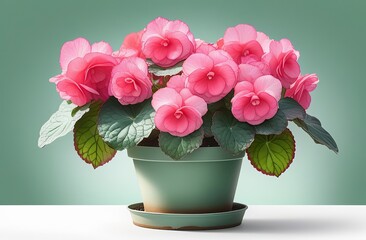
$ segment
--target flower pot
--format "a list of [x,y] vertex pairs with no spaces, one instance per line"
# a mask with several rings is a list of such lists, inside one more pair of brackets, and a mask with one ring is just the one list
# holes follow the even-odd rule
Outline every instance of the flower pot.
[[133,158],[135,168],[142,195],[144,208],[145,212],[172,213],[209,213],[231,211],[233,207],[233,202],[241,166],[243,155],[233,156],[220,147],[202,147],[180,160],[173,160],[162,152],[160,148],[156,147],[137,146],[128,149],[128,153],[129,157]]

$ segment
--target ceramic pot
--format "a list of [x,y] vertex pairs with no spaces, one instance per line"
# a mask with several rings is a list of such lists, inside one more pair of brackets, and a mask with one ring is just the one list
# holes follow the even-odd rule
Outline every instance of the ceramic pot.
[[228,211],[232,210],[234,197],[240,172],[242,161],[244,154],[237,156],[233,156],[220,147],[202,147],[189,154],[180,160],[174,160],[162,152],[161,148],[155,147],[137,146],[128,149],[128,156],[133,159],[137,177],[142,195],[143,200],[144,210],[148,212],[171,213],[207,213]]

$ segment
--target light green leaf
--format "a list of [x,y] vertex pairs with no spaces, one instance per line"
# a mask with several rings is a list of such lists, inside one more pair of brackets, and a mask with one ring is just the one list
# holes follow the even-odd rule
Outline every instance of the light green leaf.
[[288,126],[288,122],[284,113],[279,109],[278,110],[276,114],[273,118],[266,120],[262,123],[258,125],[255,126],[256,134],[267,135],[275,134],[279,134],[283,132],[287,127]]
[[338,153],[338,147],[335,141],[329,133],[321,126],[321,122],[315,117],[312,116],[308,114],[307,113],[305,117],[303,120],[299,119],[295,119],[294,122],[306,132],[310,135],[315,142],[315,143],[324,145],[336,153]]
[[214,114],[213,119],[212,125],[211,129],[215,139],[219,144],[223,148],[235,155],[236,155],[246,150],[254,140],[255,132],[254,127],[246,123],[241,122],[234,118],[230,112],[219,111]]
[[95,102],[90,105],[90,111],[83,115],[82,118],[77,121],[74,128],[74,143],[75,149],[81,158],[86,162],[90,164],[95,168],[99,167],[108,162],[113,158],[117,151],[108,146],[103,140],[99,134],[97,129],[98,115],[101,106],[101,102]]
[[63,101],[60,105],[58,111],[54,113],[46,123],[41,127],[40,134],[38,141],[38,146],[41,148],[51,143],[58,138],[65,135],[73,129],[74,125],[85,113],[89,111],[88,107],[80,109],[72,116],[73,111],[77,106],[74,104],[66,102],[68,101]]
[[176,160],[178,160],[182,158],[193,151],[201,146],[203,138],[204,138],[204,132],[202,128],[201,128],[186,136],[182,137],[177,137],[165,132],[161,132],[159,136],[159,145],[163,152],[172,158]]
[[166,75],[172,76],[177,74],[181,72],[182,70],[183,61],[180,62],[173,66],[168,68],[164,68],[159,66],[155,64],[150,65],[148,68],[150,73],[154,74],[156,76],[168,76]]
[[149,136],[152,131],[155,127],[154,120],[155,112],[151,105],[151,99],[145,100],[144,102],[132,105],[121,105],[116,98],[111,97],[102,107],[99,116],[98,130],[103,139],[112,147],[117,150],[122,150],[130,147],[135,146],[145,138]]
[[302,119],[304,119],[306,114],[306,113],[303,107],[295,100],[291,98],[282,98],[279,102],[279,108],[285,115],[288,120],[293,120],[297,118]]
[[294,159],[295,147],[295,141],[293,136],[290,130],[287,129],[279,135],[256,135],[255,139],[251,146],[247,150],[248,158],[253,166],[259,171],[267,175],[275,176],[279,177],[290,165]]

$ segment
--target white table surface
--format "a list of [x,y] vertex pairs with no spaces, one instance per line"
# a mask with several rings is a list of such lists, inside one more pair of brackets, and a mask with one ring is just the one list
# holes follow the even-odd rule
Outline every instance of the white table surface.
[[132,224],[131,218],[126,206],[0,206],[0,240],[22,239],[51,240],[81,240],[85,239],[90,240],[135,240],[139,239],[158,240],[167,239],[171,240],[182,239],[188,240],[223,239],[233,240],[238,239],[242,240],[251,239],[276,239],[287,240],[305,239],[309,240],[318,239],[358,239],[362,240],[366,239],[366,206],[249,206],[241,226],[229,229],[204,231],[177,231],[157,230],[141,228]]

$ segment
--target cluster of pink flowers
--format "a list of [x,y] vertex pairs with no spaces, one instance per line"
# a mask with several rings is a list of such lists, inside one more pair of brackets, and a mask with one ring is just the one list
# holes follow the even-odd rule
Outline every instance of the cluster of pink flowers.
[[[65,43],[61,49],[60,62],[62,73],[50,79],[54,83],[62,99],[69,100],[80,107],[93,100],[106,100],[113,95],[123,105],[136,104],[152,97],[152,105],[156,112],[155,123],[158,129],[176,136],[185,136],[200,128],[203,122],[202,117],[207,113],[208,105],[219,101],[233,91],[231,112],[237,120],[254,125],[258,125],[271,118],[277,113],[279,100],[283,97],[292,97],[305,109],[309,107],[311,98],[309,93],[317,87],[318,79],[315,74],[301,75],[298,59],[299,54],[288,39],[278,41],[270,39],[266,34],[259,32],[252,26],[243,24],[228,28],[221,39],[214,43],[208,43],[199,39],[195,39],[187,24],[178,20],[172,21],[159,17],[148,24],[142,31],[129,34],[124,40],[119,50],[114,52],[108,43],[100,42],[91,45],[86,39],[80,38]],[[182,62],[182,71],[173,76],[167,76],[168,82],[159,83],[157,92],[153,92],[156,76],[148,70],[151,63],[163,68],[170,68]]]

